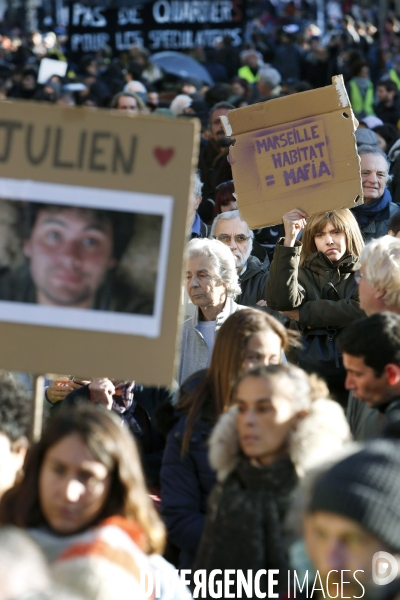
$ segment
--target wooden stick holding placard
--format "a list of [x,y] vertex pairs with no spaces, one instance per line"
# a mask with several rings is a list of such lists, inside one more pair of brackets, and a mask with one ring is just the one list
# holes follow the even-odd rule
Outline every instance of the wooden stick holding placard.
[[32,408],[32,415],[30,437],[30,442],[35,442],[39,441],[42,432],[43,416],[44,393],[45,389],[45,384],[44,386],[45,379],[44,375],[34,375],[34,394]]

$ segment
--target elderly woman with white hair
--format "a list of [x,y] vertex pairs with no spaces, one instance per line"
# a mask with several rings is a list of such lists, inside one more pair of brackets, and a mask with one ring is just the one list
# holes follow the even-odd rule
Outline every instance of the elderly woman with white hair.
[[186,253],[186,287],[189,297],[197,309],[195,315],[183,322],[178,380],[180,385],[192,374],[209,366],[215,335],[222,324],[229,316],[238,310],[247,307],[236,304],[234,298],[241,292],[237,274],[235,259],[229,247],[217,240],[203,239],[193,239],[188,243]]
[[[236,304],[233,297],[240,292],[234,257],[229,247],[216,240],[204,239],[194,239],[187,245],[186,258],[186,283],[188,293],[196,307],[195,315],[183,323],[179,380],[181,385],[174,408],[169,405],[158,411],[158,425],[166,437],[166,444],[160,476],[161,484],[161,512],[168,530],[170,539],[179,554],[176,558],[180,568],[190,568],[195,556],[205,517],[207,497],[215,482],[215,477],[207,462],[207,439],[224,402],[228,400],[223,393],[207,393],[205,402],[194,415],[188,411],[187,403],[191,403],[190,397],[205,380],[205,368],[209,366],[216,332],[229,317],[244,307]],[[220,347],[228,326],[227,322],[216,342],[215,353]],[[214,365],[217,360],[219,369],[228,372],[221,365],[224,361],[216,359],[214,354]],[[279,351],[281,345],[277,337]]]
[[368,317],[378,312],[389,311],[400,314],[400,239],[388,235],[371,241],[364,247],[360,259],[360,268],[355,277],[358,286],[360,305]]

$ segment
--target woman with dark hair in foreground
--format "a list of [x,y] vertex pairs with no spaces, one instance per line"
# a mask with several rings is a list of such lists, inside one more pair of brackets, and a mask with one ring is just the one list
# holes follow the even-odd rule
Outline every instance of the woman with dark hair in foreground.
[[[172,577],[173,569],[160,557],[152,553],[163,553],[165,537],[164,527],[153,505],[146,488],[136,444],[128,429],[119,417],[98,406],[84,405],[75,408],[61,409],[56,416],[50,419],[39,442],[30,449],[26,461],[24,479],[5,494],[0,505],[0,522],[23,528],[38,543],[51,565],[56,582],[81,593],[89,600],[129,600],[143,597],[140,587],[140,569],[161,570],[167,579]],[[177,589],[177,597],[183,597],[183,590]]]

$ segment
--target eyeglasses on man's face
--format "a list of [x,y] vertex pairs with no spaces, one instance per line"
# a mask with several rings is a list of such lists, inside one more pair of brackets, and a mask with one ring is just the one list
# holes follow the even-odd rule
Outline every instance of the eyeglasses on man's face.
[[251,236],[247,236],[243,234],[240,234],[233,236],[226,234],[220,234],[222,235],[214,236],[214,238],[227,245],[230,245],[233,238],[235,240],[236,244],[242,244],[246,242],[250,239]]

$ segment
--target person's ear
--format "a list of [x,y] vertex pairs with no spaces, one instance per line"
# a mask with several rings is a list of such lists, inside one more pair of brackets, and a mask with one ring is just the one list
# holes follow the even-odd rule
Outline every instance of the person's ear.
[[17,470],[21,470],[23,466],[26,455],[29,445],[28,439],[23,435],[16,440],[11,443],[11,450],[15,457],[17,462]]
[[375,298],[378,299],[383,299],[384,296],[386,292],[386,290],[381,290],[374,288]]
[[400,384],[400,365],[394,364],[396,363],[390,363],[386,365],[385,366],[384,370],[387,378],[388,383],[393,386],[396,385]]

